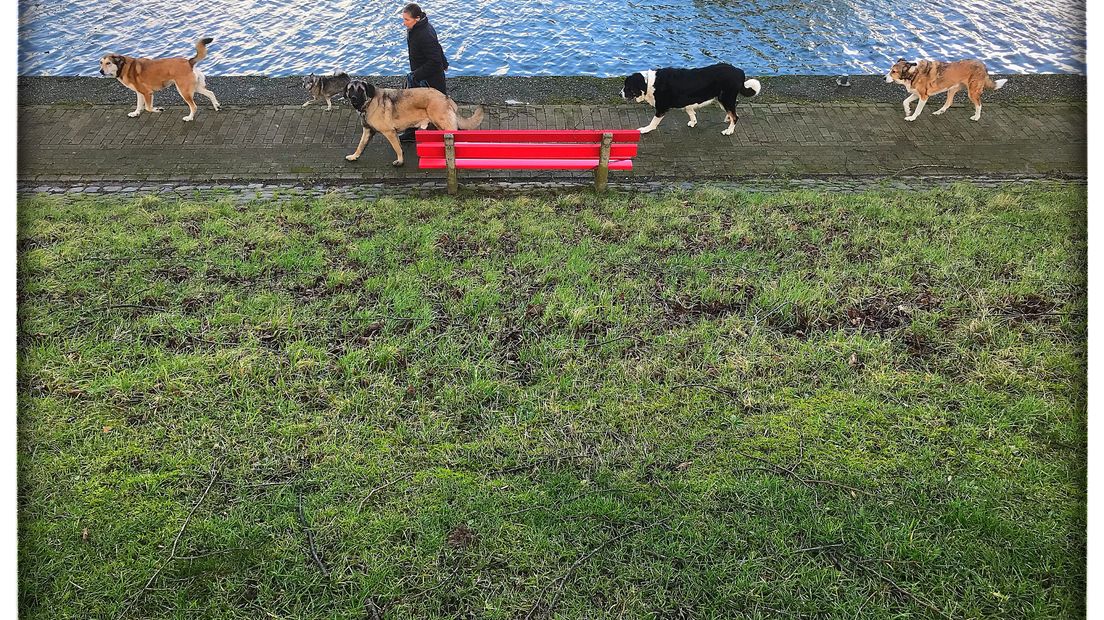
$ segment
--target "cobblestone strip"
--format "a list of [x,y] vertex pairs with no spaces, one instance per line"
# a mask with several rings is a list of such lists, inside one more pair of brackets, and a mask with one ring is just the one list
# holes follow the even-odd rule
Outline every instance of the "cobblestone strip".
[[[437,182],[400,185],[388,183],[344,185],[318,184],[253,183],[245,184],[137,183],[129,185],[46,184],[42,185],[20,184],[16,190],[21,200],[43,195],[72,200],[84,196],[106,196],[121,198],[155,195],[184,200],[193,199],[228,199],[238,203],[261,201],[283,201],[330,196],[352,200],[372,200],[387,196],[441,196],[441,187]],[[960,183],[989,188],[1029,185],[1039,183],[1086,185],[1086,178],[922,176],[907,177],[867,177],[784,179],[751,179],[740,181],[663,181],[610,183],[610,189],[615,192],[633,192],[659,194],[674,191],[692,191],[704,188],[714,188],[763,193],[802,190],[853,193],[877,190],[907,190],[947,188]],[[570,181],[515,182],[475,183],[465,188],[464,195],[493,195],[547,191],[590,191],[590,186]]]

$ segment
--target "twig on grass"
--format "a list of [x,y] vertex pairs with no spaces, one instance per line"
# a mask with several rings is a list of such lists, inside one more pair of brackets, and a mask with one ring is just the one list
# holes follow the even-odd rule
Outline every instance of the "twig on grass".
[[804,552],[808,552],[842,547],[846,545],[843,543],[833,543],[831,544],[823,545],[812,547],[804,548],[795,550],[790,554],[795,554]]
[[866,565],[862,558],[857,557],[846,551],[846,544],[842,542],[794,550],[793,554],[820,550],[844,548],[844,550],[832,555],[834,564],[840,566],[838,559],[841,557],[849,560],[861,569],[872,574],[906,597],[922,605],[940,617],[951,620],[951,616],[924,597],[910,591],[876,569]]
[[196,560],[223,554],[247,551],[251,551],[252,548],[238,547],[236,548],[218,549],[203,553],[196,554],[189,556],[178,556],[174,559],[181,560]]
[[364,504],[376,493],[386,488],[403,480],[408,479],[414,475],[412,471],[373,489],[366,494],[364,498],[358,503],[357,510],[358,514],[362,511]]
[[662,523],[658,521],[652,524],[640,526],[626,531],[601,543],[575,561],[562,575],[548,584],[541,590],[529,611],[525,616],[525,620],[529,620],[536,611],[541,601],[550,588],[557,584],[560,584],[549,604],[549,609],[553,609],[562,591],[562,586],[580,565],[609,545],[622,539],[645,530],[653,528]]
[[638,336],[632,335],[624,335],[615,338],[600,342],[594,343],[589,343],[582,348],[586,349],[595,348],[626,339],[631,339],[637,341],[638,343],[643,341]]
[[189,512],[184,522],[178,531],[175,537],[168,556],[157,568],[144,585],[135,595],[120,614],[120,617],[125,617],[130,610],[150,588],[153,582],[167,565],[174,560],[177,559],[176,554],[179,542],[193,517],[194,514],[205,498],[217,479],[218,473],[213,464],[210,473],[211,478],[208,484]]
[[458,562],[451,574],[433,586],[421,590],[409,597],[416,600],[424,597],[425,595],[430,593],[439,589],[451,581],[459,572],[462,567],[462,562]]
[[922,605],[939,616],[948,620],[952,620],[952,617],[930,601],[923,597],[910,591],[899,584],[876,569],[865,565],[860,559],[848,554],[844,553],[844,555],[863,570],[873,574],[894,589],[908,598]]
[[873,493],[847,485],[832,481],[808,478],[805,478],[796,473],[793,469],[785,467],[763,458],[737,451],[742,456],[765,464],[778,473],[783,473],[792,477],[797,481],[815,491],[814,485],[819,484],[843,489],[868,496],[873,496]]
[[308,544],[308,549],[314,562],[325,576],[329,576],[328,570],[319,557],[315,546],[313,534],[308,523],[307,523],[303,509],[303,495],[300,489],[298,496],[298,517],[301,526],[307,538]]

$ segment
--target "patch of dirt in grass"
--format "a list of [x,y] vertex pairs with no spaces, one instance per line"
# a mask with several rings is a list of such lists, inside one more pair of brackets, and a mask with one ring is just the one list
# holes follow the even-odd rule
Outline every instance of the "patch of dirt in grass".
[[197,352],[198,349],[205,344],[202,340],[197,337],[193,337],[183,331],[159,331],[143,335],[142,339],[145,343],[154,345],[174,354],[189,354]]
[[495,346],[496,350],[501,351],[502,357],[507,363],[516,363],[518,359],[518,352],[524,339],[522,330],[516,326],[512,325],[508,325],[497,337]]
[[59,242],[60,238],[56,236],[51,236],[46,238],[32,237],[26,237],[18,239],[17,244],[17,255],[21,256],[27,252],[36,249],[49,247]]
[[824,330],[834,328],[834,324],[819,318],[812,317],[803,306],[794,306],[789,317],[778,314],[773,314],[768,317],[767,324],[773,329],[785,335],[794,337],[803,340],[815,331]]
[[298,302],[307,303],[315,302],[332,294],[332,292],[327,285],[326,278],[321,275],[317,275],[312,282],[296,282],[288,287],[288,291]]
[[455,235],[444,233],[437,238],[435,245],[444,257],[453,262],[460,262],[473,257],[486,257],[493,254],[506,255],[512,255],[517,253],[518,239],[513,235],[505,234],[494,240],[479,240],[466,235]]
[[455,549],[460,549],[469,547],[476,539],[476,534],[468,525],[462,523],[453,528],[448,535],[445,542],[451,547]]
[[180,307],[183,312],[190,315],[202,314],[204,310],[209,310],[215,303],[219,299],[219,295],[210,291],[204,291],[189,295],[180,301]]
[[845,327],[853,329],[862,329],[868,331],[883,332],[898,328],[910,322],[910,308],[897,299],[878,296],[869,298],[846,309],[842,323]]
[[868,263],[878,258],[878,254],[872,248],[855,246],[855,245],[848,244],[845,254],[846,259],[850,263]]
[[262,347],[275,352],[284,352],[287,342],[287,334],[283,329],[266,326],[258,326],[255,330],[255,334]]
[[910,333],[905,335],[902,340],[909,355],[916,357],[927,357],[935,351],[935,345],[931,340],[924,336]]
[[1029,321],[1045,320],[1051,320],[1059,314],[1057,310],[1061,305],[1057,302],[1035,294],[1027,295],[1006,296],[1000,304],[991,309],[994,314],[1005,317],[1012,321],[1021,323]]
[[930,290],[925,289],[917,294],[912,303],[919,309],[929,311],[939,309],[942,304],[942,300],[932,294]]
[[756,293],[754,286],[746,285],[732,291],[732,298],[727,300],[704,300],[699,297],[692,297],[681,296],[670,299],[665,298],[661,299],[665,322],[677,325],[683,325],[695,322],[700,319],[716,320],[732,314],[743,313]]
[[201,224],[203,220],[189,219],[184,219],[177,222],[183,232],[191,239],[198,239],[200,236],[202,227]]
[[186,265],[181,264],[177,265],[168,265],[160,266],[154,269],[151,275],[154,278],[176,284],[182,283],[190,278],[192,274],[191,269]]

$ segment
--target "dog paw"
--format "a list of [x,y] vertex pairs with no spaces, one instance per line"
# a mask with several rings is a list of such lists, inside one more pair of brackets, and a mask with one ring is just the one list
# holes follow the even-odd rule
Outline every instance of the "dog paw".
[[160,107],[155,107],[150,111],[157,113],[159,113],[164,111],[164,108]]
[[396,160],[391,163],[395,167],[401,167],[405,164],[403,160]]
[[357,155],[352,154],[350,155],[345,156],[346,161],[355,161],[360,157]]
[[917,116],[916,115],[912,115],[910,116],[906,116],[904,120],[911,122],[915,120],[916,120]]
[[980,115],[970,116],[970,120],[975,121],[979,121],[980,119]]
[[216,112],[221,110],[221,106],[219,105],[213,105],[213,110],[216,111]]
[[722,135],[729,136],[733,134],[734,132],[734,128],[730,128],[732,129],[726,129],[722,131]]
[[136,117],[140,115],[140,113],[139,111],[135,111],[127,114],[127,116],[132,118]]
[[692,128],[696,126],[697,122],[696,120],[691,120],[693,121],[688,121],[687,126]]
[[941,115],[946,111],[944,110],[938,110],[932,113],[934,115]]
[[642,127],[637,130],[642,134],[645,134],[650,132],[654,129],[650,127],[645,126],[647,127]]
[[311,104],[311,101],[309,101],[305,103],[300,106],[304,108],[307,107]]
[[181,119],[185,122],[190,122],[194,119],[193,118],[192,116],[186,116]]

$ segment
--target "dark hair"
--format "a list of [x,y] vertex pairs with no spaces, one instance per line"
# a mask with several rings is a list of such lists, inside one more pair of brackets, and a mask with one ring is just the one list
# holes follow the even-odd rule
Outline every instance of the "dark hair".
[[423,11],[419,5],[415,3],[411,3],[404,6],[403,13],[409,14],[412,18],[416,19],[420,19],[426,17],[425,13]]

